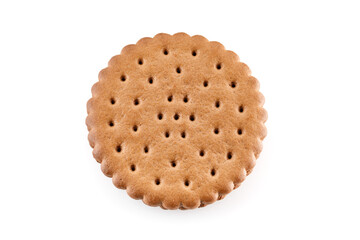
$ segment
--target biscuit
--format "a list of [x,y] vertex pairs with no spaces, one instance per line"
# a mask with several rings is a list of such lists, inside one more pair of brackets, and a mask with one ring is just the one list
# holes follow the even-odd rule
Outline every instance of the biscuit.
[[99,72],[99,81],[92,86],[92,97],[87,104],[88,115],[86,121],[89,132],[88,138],[93,151],[93,156],[101,165],[101,169],[106,176],[111,177],[115,186],[121,189],[126,189],[128,195],[135,199],[142,199],[145,204],[152,206],[160,206],[165,209],[191,209],[201,207],[221,199],[240,185],[252,170],[262,149],[262,141],[266,135],[265,121],[268,113],[263,109],[264,97],[259,91],[259,84],[256,78],[252,77],[249,69],[234,52],[226,50],[219,42],[210,42],[200,35],[192,36],[182,33],[171,35],[161,33],[152,38],[143,38],[134,45],[129,45],[123,48],[120,55],[116,55],[109,61],[108,67]]

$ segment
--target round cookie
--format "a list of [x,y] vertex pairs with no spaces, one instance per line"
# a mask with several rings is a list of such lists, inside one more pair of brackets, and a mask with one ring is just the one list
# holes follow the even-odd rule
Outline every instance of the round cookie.
[[139,199],[151,206],[160,206],[165,209],[189,209],[204,206],[222,198],[238,186],[252,170],[262,149],[262,141],[266,135],[265,121],[268,115],[263,108],[264,96],[258,91],[259,85],[257,79],[251,76],[249,68],[241,62],[235,52],[227,51],[219,42],[210,42],[204,37],[197,35],[191,37],[184,33],[170,35],[161,33],[152,38],[143,38],[135,44],[124,47],[120,55],[114,56],[109,62],[108,67],[99,72],[99,82],[95,83],[92,89],[92,96],[87,105],[88,115],[86,122],[89,132],[89,141],[92,148],[94,157],[101,164],[101,168],[105,176],[112,177],[115,187],[126,189],[131,198]]

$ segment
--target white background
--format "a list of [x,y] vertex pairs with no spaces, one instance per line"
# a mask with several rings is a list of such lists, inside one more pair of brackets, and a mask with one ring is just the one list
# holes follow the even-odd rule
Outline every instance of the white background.
[[[136,1],[58,1],[1,1],[0,6],[0,162],[0,239],[266,239],[360,239],[360,153],[360,34],[360,8],[355,1],[245,1]],[[151,37],[160,32],[173,33],[184,31],[191,35],[199,34],[224,44],[226,48],[235,51],[259,80],[269,116],[267,123],[268,132],[262,153],[253,172],[239,188],[220,201],[201,209],[186,211],[170,211],[149,207],[128,197],[125,191],[116,189],[109,178],[103,175],[98,164],[92,157],[85,124],[87,100],[91,97],[90,87],[97,81],[98,72],[107,65],[108,60],[126,45],[146,36]]]

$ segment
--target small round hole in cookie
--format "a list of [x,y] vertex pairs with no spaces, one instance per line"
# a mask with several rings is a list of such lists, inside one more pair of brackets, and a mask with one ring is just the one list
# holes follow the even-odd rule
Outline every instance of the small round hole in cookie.
[[164,49],[163,52],[164,55],[168,55],[169,53],[170,52],[166,49]]
[[189,180],[185,180],[184,183],[184,184],[187,188],[190,184],[190,181]]
[[244,108],[241,104],[241,106],[239,106],[239,112],[242,112],[240,113],[244,112]]
[[195,50],[192,51],[192,56],[196,56],[197,55],[197,51]]
[[195,119],[195,117],[192,113],[189,117],[190,121],[194,121]]
[[173,168],[176,167],[176,163],[177,162],[173,161],[172,160],[171,165]]
[[125,75],[121,75],[120,79],[122,80],[120,81],[124,81],[122,82],[126,81],[126,76]]
[[141,59],[138,59],[138,64],[141,65],[143,64],[143,59],[139,58]]
[[158,119],[161,120],[163,119],[163,114],[161,113],[158,114]]
[[239,128],[237,131],[238,135],[241,135],[242,133],[242,129]]
[[160,185],[160,179],[155,179],[155,183],[156,185]]
[[109,121],[109,126],[112,127],[114,126],[114,122],[113,121]]
[[184,103],[187,103],[188,101],[189,100],[187,96],[186,95],[183,99]]
[[214,131],[215,134],[219,134],[219,128],[215,128]]
[[230,83],[230,86],[233,88],[237,87],[236,86],[236,81],[235,83],[234,81]]
[[166,131],[165,133],[165,137],[168,138],[170,137],[170,135],[169,131]]
[[174,119],[177,120],[180,118],[179,114],[177,113],[174,115]]
[[232,157],[232,152],[228,152],[227,155],[227,159],[231,159]]
[[181,69],[182,68],[178,67],[177,66],[176,71],[179,75],[181,73]]
[[116,102],[114,98],[111,98],[110,101],[113,106]]
[[202,158],[205,154],[205,151],[204,150],[200,150],[199,154]]
[[144,148],[144,152],[147,153],[149,152],[149,150],[148,146],[145,146]]
[[130,167],[131,171],[135,171],[136,169],[136,167],[133,163]]
[[216,172],[215,168],[214,170],[213,168],[211,171],[211,176],[215,176]]
[[215,103],[215,107],[218,108],[220,107],[220,101],[218,99]]
[[137,132],[138,128],[138,126],[136,125],[133,126],[133,131],[136,132]]
[[186,138],[186,132],[184,130],[181,134],[182,139],[183,138]]
[[134,101],[134,105],[139,105],[140,102],[139,99],[135,99]]
[[117,152],[121,152],[122,148],[121,149],[121,145],[117,145],[119,146],[116,146],[116,150]]
[[216,69],[220,70],[222,68],[222,64],[221,63],[217,63],[219,64],[216,64]]
[[148,80],[149,84],[153,84],[153,77],[149,77]]
[[168,102],[171,102],[173,100],[173,96],[171,95],[169,96],[168,97]]
[[208,87],[208,81],[204,81],[203,84],[204,87]]

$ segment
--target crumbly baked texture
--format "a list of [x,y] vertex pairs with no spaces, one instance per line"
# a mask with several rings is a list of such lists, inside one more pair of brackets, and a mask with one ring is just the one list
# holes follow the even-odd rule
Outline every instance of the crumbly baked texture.
[[101,169],[106,176],[111,177],[115,186],[126,191],[132,198],[139,199],[151,206],[160,206],[165,209],[190,209],[204,206],[222,198],[240,185],[253,168],[262,148],[262,141],[266,135],[265,121],[268,115],[263,108],[264,96],[258,91],[259,84],[256,78],[252,77],[249,69],[233,51],[227,51],[219,42],[210,42],[204,37],[197,35],[191,37],[183,32],[171,35],[161,33],[152,38],[143,38],[135,44],[124,47],[120,55],[114,56],[109,62],[108,67],[99,72],[99,80],[92,88],[92,96],[87,105],[88,115],[86,122],[89,132],[88,138],[93,151],[94,158],[101,164]]

